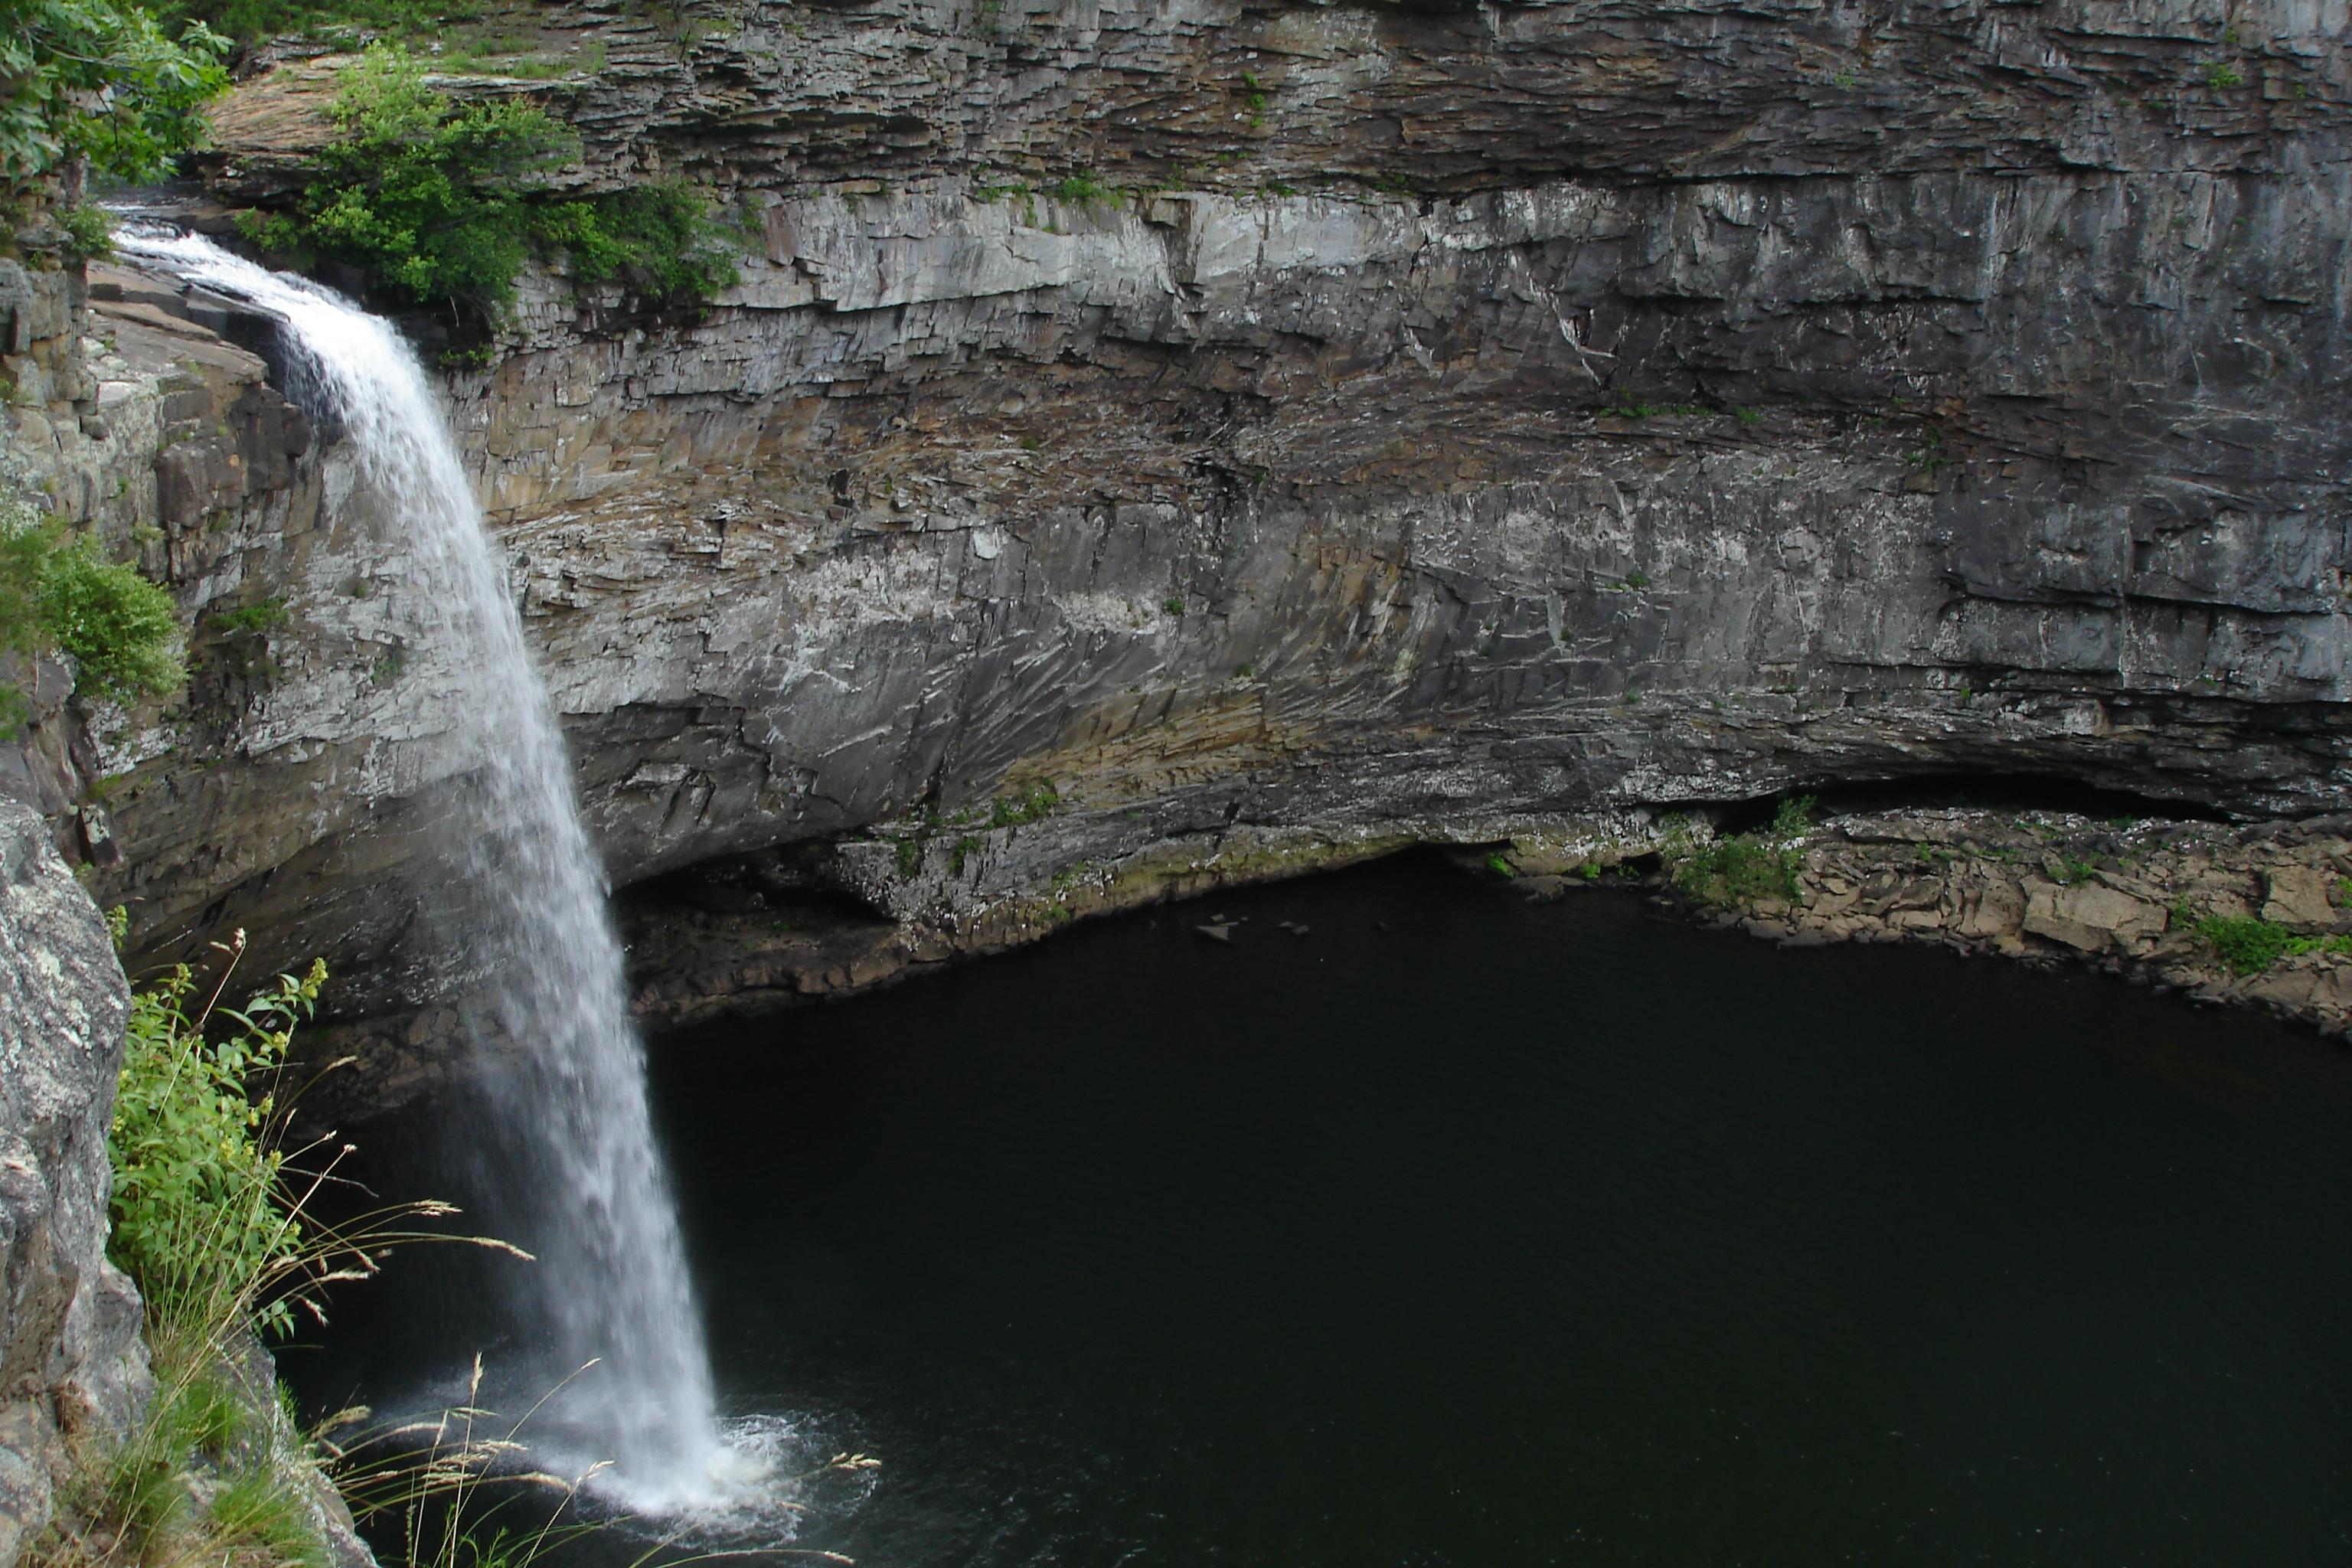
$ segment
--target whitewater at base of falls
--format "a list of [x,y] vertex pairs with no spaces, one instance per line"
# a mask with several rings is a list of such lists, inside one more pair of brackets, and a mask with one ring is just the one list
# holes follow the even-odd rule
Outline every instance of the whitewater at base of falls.
[[465,953],[492,999],[480,1024],[479,1070],[500,1173],[487,1226],[537,1256],[504,1311],[522,1363],[499,1368],[503,1385],[545,1402],[525,1434],[534,1449],[580,1471],[609,1461],[593,1483],[625,1506],[647,1511],[691,1510],[755,1493],[764,1469],[757,1444],[740,1451],[721,1439],[698,1305],[646,1100],[643,1047],[627,1017],[622,953],[607,916],[603,868],[581,823],[562,734],[440,405],[414,352],[391,325],[321,286],[259,268],[197,237],[126,232],[118,240],[128,257],[249,303],[281,321],[299,358],[294,372],[341,421],[356,479],[400,537],[415,575],[403,588],[443,683],[413,678],[447,749],[433,764],[450,777],[443,864],[419,871],[417,890],[446,948]]

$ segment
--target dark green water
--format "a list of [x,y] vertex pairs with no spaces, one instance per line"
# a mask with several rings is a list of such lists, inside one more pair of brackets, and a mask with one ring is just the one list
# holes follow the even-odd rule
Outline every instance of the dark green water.
[[[1537,906],[1425,862],[1408,861],[1077,929],[1045,944],[845,1005],[715,1026],[656,1042],[656,1082],[728,1407],[792,1417],[810,1451],[864,1448],[887,1461],[870,1489],[818,1487],[798,1544],[842,1550],[870,1568],[1236,1564],[1277,1568],[1755,1563],[2345,1564],[2352,1544],[2352,1057],[2291,1030],[2148,996],[2116,983],[1887,948],[1788,952],[1688,929],[1615,893]],[[1248,917],[1230,947],[1192,934],[1210,912]]]

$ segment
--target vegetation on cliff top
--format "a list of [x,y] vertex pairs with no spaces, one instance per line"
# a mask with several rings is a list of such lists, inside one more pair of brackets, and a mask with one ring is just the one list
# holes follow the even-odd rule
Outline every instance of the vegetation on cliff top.
[[703,301],[736,279],[730,232],[711,220],[706,197],[682,182],[657,182],[611,194],[572,195],[558,190],[555,178],[578,154],[577,137],[537,104],[517,100],[461,104],[426,80],[422,62],[402,47],[377,42],[344,70],[330,114],[338,132],[320,153],[321,170],[292,214],[252,215],[245,225],[249,238],[298,258],[325,257],[359,266],[378,284],[417,304],[446,305],[478,321],[495,321],[512,300],[515,279],[532,254],[565,253],[577,283],[616,282],[659,308]]

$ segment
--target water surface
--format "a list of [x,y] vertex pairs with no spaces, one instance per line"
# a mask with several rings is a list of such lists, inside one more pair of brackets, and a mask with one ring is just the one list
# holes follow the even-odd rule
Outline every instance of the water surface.
[[[656,1042],[654,1078],[727,1407],[791,1416],[810,1453],[862,1448],[887,1461],[870,1490],[817,1488],[800,1538],[879,1568],[1150,1563],[1313,1568],[1573,1563],[2345,1563],[2352,1521],[2352,1058],[2294,1029],[2153,997],[2116,982],[1885,947],[1790,952],[1688,928],[1620,893],[1536,905],[1427,861],[1411,860],[1082,927],[1037,947],[839,1005],[719,1025]],[[1244,918],[1230,946],[1192,931],[1213,913]]]

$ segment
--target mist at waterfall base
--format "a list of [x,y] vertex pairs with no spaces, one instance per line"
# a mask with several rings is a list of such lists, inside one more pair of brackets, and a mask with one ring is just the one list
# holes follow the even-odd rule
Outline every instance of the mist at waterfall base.
[[272,273],[196,237],[130,230],[120,240],[132,258],[247,302],[278,320],[293,351],[296,396],[324,404],[341,427],[352,480],[405,552],[392,584],[425,665],[436,673],[405,683],[440,726],[436,764],[446,773],[433,856],[395,895],[417,899],[445,947],[470,955],[479,1043],[477,1102],[450,1109],[442,1150],[472,1164],[470,1222],[537,1255],[534,1267],[507,1268],[495,1310],[476,1312],[470,1335],[444,1345],[452,1364],[421,1399],[464,1397],[463,1368],[477,1346],[489,1352],[494,1394],[514,1410],[545,1398],[526,1435],[541,1467],[574,1475],[610,1460],[596,1484],[630,1505],[656,1510],[708,1502],[746,1467],[719,1438],[699,1320],[646,1110],[642,1048],[627,1019],[621,954],[606,914],[603,870],[578,817],[562,737],[440,406],[411,348],[388,323],[309,281]]
[[[1080,925],[1044,943],[844,1003],[708,1026],[653,1041],[651,1085],[706,1310],[721,1409],[771,1416],[806,1464],[844,1449],[879,1455],[876,1475],[812,1483],[795,1546],[837,1550],[870,1568],[1098,1568],[1119,1563],[1330,1568],[1658,1563],[2342,1564],[2351,1521],[2352,1061],[2341,1048],[2250,1015],[2200,1011],[2108,979],[1887,946],[1791,951],[1685,926],[1628,893],[1586,891],[1551,905],[1412,859]],[[361,1292],[324,1351],[287,1363],[323,1402],[402,1377],[447,1257],[417,1252]],[[1230,946],[1192,931],[1213,913],[1241,919]]]

